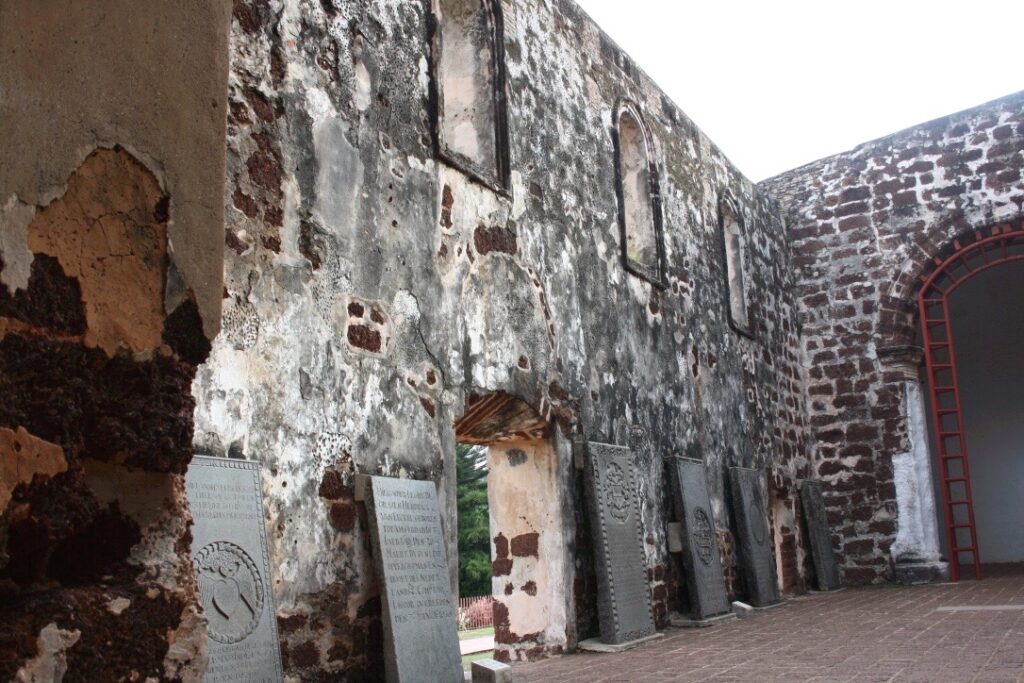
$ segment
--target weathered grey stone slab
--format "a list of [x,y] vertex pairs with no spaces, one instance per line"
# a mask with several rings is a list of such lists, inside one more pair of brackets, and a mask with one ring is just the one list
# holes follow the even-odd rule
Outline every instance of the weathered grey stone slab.
[[694,619],[703,619],[720,614],[729,613],[730,609],[723,573],[717,534],[707,484],[704,463],[699,460],[675,457],[673,471],[674,491],[677,497],[676,506],[682,516],[685,535],[682,550],[682,558],[687,577],[687,588]]
[[586,477],[587,499],[591,531],[594,540],[596,572],[598,585],[598,608],[601,639],[604,643],[619,644],[656,634],[652,613],[650,589],[643,547],[639,503],[630,450],[625,447],[589,442],[587,446]]
[[457,630],[457,623],[436,489],[433,482],[375,476],[369,477],[362,493],[367,507],[376,568],[381,587],[384,630],[386,675],[389,683],[462,683],[464,679]]
[[811,554],[815,570],[817,589],[824,591],[835,590],[841,586],[840,574],[834,553],[820,482],[806,480],[801,483],[801,501],[809,538]]
[[203,680],[207,683],[263,683],[280,682],[283,678],[264,522],[264,511],[258,466],[255,462],[197,456],[193,458],[186,476],[186,488],[193,519],[191,550],[204,610],[209,623],[207,636],[209,663]]
[[750,602],[757,607],[773,604],[781,601],[769,527],[765,476],[763,471],[737,467],[731,467],[730,472],[732,499],[737,524],[739,557],[746,581]]
[[472,662],[471,669],[472,683],[512,683],[513,679],[511,666],[507,664],[501,663],[493,659],[484,659]]

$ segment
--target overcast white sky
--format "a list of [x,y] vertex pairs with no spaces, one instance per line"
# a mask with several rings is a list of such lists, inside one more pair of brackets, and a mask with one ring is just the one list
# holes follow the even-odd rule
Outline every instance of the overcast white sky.
[[576,0],[609,35],[644,69],[750,179],[757,181],[898,130],[1024,89],[1024,0],[753,0]]

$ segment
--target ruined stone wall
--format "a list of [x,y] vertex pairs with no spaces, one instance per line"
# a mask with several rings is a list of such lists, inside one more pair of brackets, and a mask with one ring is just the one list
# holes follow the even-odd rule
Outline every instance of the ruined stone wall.
[[[731,548],[723,475],[726,464],[768,464],[781,488],[806,475],[797,335],[781,219],[773,209],[689,120],[571,2],[504,2],[511,187],[506,197],[436,158],[431,137],[429,3],[393,0],[235,1],[232,20],[223,331],[196,380],[196,448],[206,453],[262,462],[286,672],[310,681],[377,672],[381,665],[379,603],[364,524],[353,501],[352,476],[356,471],[439,481],[450,550],[454,553],[454,426],[471,396],[502,390],[524,401],[556,425],[560,439],[584,438],[632,445],[641,487],[646,553],[659,624],[677,601],[678,569],[667,553],[664,531],[671,499],[661,457],[681,452],[708,461],[717,520]],[[664,209],[667,288],[661,291],[624,270],[617,219],[611,114],[623,95],[636,100],[654,136]],[[718,222],[719,191],[727,188],[738,199],[748,228],[750,305],[753,340],[729,329]],[[542,630],[541,650],[553,651],[593,632],[584,602],[594,603],[587,555],[567,570],[565,635]],[[552,517],[573,558],[587,531],[579,528],[580,487],[566,447],[552,472],[566,510]]]
[[890,549],[899,525],[892,456],[913,450],[908,431],[908,381],[902,368],[909,347],[918,344],[916,300],[918,277],[960,234],[1019,218],[1024,202],[1021,172],[1024,165],[1024,92],[957,114],[926,123],[763,181],[760,188],[780,201],[786,214],[793,252],[804,357],[808,368],[809,420],[816,469],[823,480],[836,549],[840,554],[846,581],[872,581],[891,575]]
[[0,679],[34,681],[197,680],[205,664],[204,622],[196,599],[183,475],[193,454],[193,376],[219,326],[221,289],[228,7],[200,1],[140,5],[129,0],[96,3],[10,0],[0,6],[0,448]]

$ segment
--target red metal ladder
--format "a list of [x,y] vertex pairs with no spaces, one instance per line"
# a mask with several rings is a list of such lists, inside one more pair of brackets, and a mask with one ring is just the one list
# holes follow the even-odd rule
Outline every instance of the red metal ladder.
[[941,486],[950,560],[950,579],[959,581],[961,557],[969,554],[973,567],[975,579],[981,579],[981,572],[966,444],[947,299],[937,300],[922,299],[924,337],[928,371],[928,380],[932,401],[933,420],[939,457]]

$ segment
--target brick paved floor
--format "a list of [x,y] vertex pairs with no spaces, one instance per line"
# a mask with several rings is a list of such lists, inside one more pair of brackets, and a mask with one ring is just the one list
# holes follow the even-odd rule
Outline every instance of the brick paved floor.
[[837,593],[804,595],[747,619],[728,621],[707,629],[668,629],[663,639],[621,654],[575,654],[514,666],[515,681],[525,683],[641,681],[706,681],[725,682],[768,681],[945,682],[1024,682],[1024,609],[972,611],[936,611],[941,607],[1024,605],[1024,565],[989,567],[984,581],[911,587],[881,586],[850,588]]

